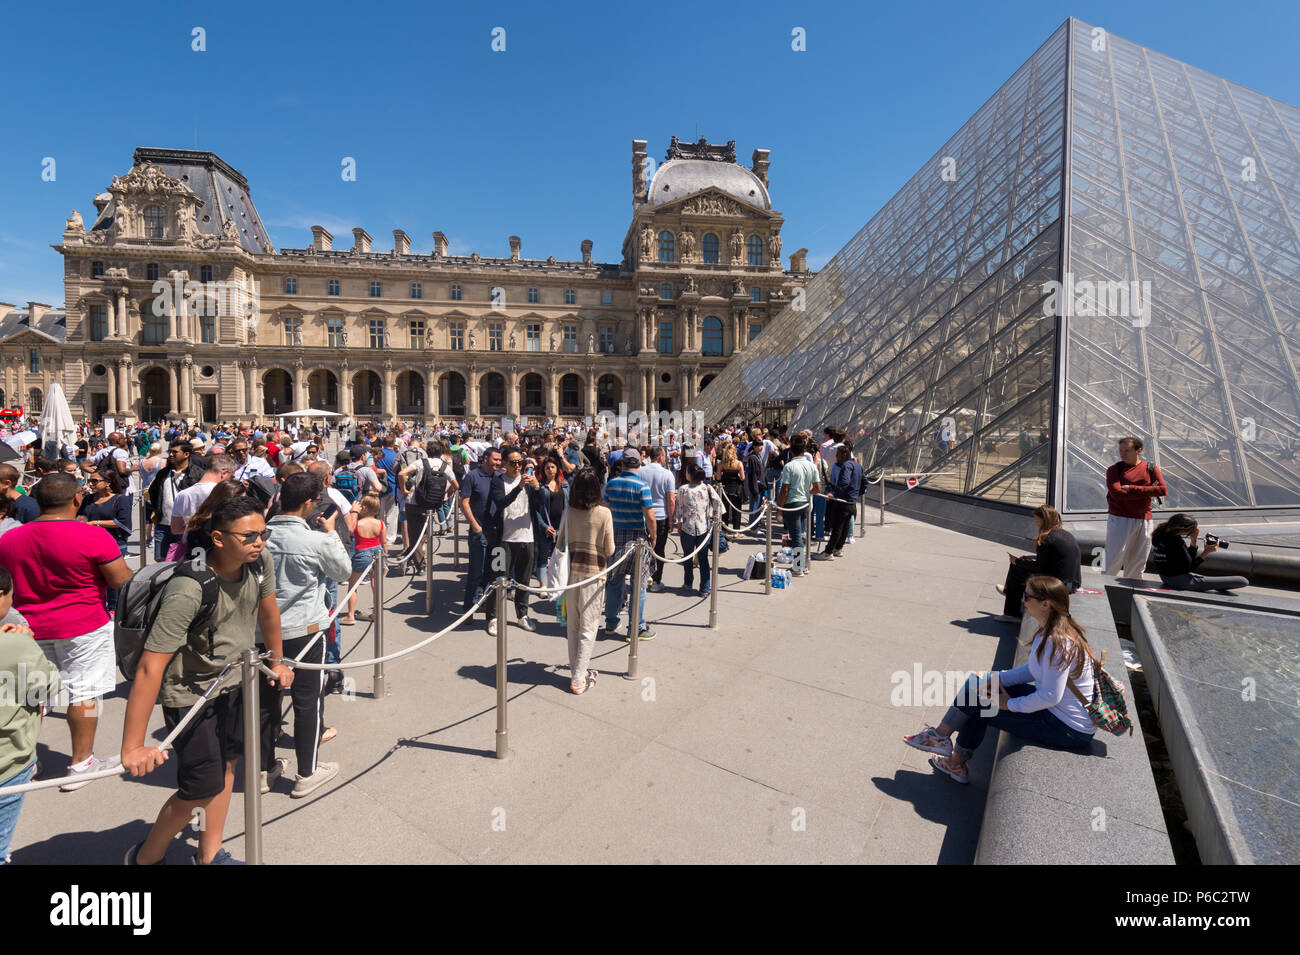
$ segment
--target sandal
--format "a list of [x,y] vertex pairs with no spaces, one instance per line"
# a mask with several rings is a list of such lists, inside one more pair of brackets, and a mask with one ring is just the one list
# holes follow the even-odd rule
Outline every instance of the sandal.
[[337,727],[327,727],[321,736],[320,743],[323,744],[335,739],[338,735]]
[[371,621],[373,618],[373,611],[357,611],[355,615],[357,620],[366,621]]
[[904,737],[903,741],[908,745],[926,752],[948,756],[952,755],[952,743],[950,739],[939,734],[934,728],[927,725],[924,730],[911,736]]
[[945,756],[934,756],[929,759],[929,764],[938,771],[946,775],[957,783],[964,784],[969,784],[969,773],[965,763],[958,767],[952,763],[950,758]]
[[576,683],[571,683],[571,692],[576,695],[581,695],[594,686],[596,681],[596,670],[588,669],[585,683],[580,684]]
[[354,619],[338,618],[336,622],[340,625],[345,626],[354,626],[356,622]]

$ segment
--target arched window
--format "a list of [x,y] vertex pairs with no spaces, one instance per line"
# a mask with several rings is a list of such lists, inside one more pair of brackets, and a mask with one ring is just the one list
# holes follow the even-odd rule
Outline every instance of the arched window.
[[525,376],[523,384],[523,407],[531,411],[535,409],[539,411],[544,407],[544,383],[541,376],[533,372]]
[[562,377],[560,384],[560,411],[566,413],[573,413],[581,410],[581,399],[580,395],[581,383],[577,374],[567,374]]
[[659,233],[658,240],[658,261],[671,263],[675,261],[675,240],[673,234],[666,230]]
[[621,392],[617,379],[612,375],[606,374],[599,378],[597,384],[597,400],[598,410],[614,410],[617,406]]
[[145,239],[160,239],[164,237],[164,212],[159,206],[151,205],[145,209],[143,215],[145,234]]
[[484,404],[487,409],[504,409],[506,402],[506,390],[504,377],[498,373],[491,373],[486,376],[485,387]]
[[703,262],[707,264],[717,264],[719,261],[719,241],[717,235],[712,233],[708,233],[703,238]]
[[750,235],[747,240],[747,264],[750,266],[762,266],[762,240],[756,235]]
[[703,341],[702,354],[708,356],[721,356],[723,352],[723,328],[721,320],[715,316],[709,316],[704,319],[703,326]]

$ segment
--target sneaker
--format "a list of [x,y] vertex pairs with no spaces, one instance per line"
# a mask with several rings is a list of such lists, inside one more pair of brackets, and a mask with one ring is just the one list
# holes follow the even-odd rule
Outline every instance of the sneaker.
[[846,543],[850,545],[854,544],[856,539],[852,536],[851,536],[847,538]]
[[490,617],[485,620],[485,630],[490,635],[495,636],[496,634],[495,618]]
[[706,586],[701,588],[698,592],[698,596],[703,597],[701,598],[710,596],[711,592],[711,586]]
[[[124,857],[123,864],[129,866],[133,866],[142,865],[137,860],[138,853],[144,844],[143,840],[127,850]],[[166,865],[165,855],[162,859],[151,865]]]
[[663,593],[666,589],[662,583],[658,581],[651,581],[647,588],[647,592],[652,593]]
[[265,794],[270,792],[271,787],[279,778],[285,774],[288,768],[288,762],[287,758],[277,758],[273,766],[270,770],[262,770],[261,775],[260,793]]
[[[235,860],[225,848],[219,850],[208,865],[245,865],[244,861]],[[191,864],[200,865],[197,852],[191,858]]]
[[831,552],[825,551],[814,555],[814,559],[826,561],[830,561],[835,559],[835,554]]
[[[98,759],[92,754],[86,761],[68,767],[68,773],[76,775],[86,774],[106,768],[106,761]],[[81,789],[95,780],[85,780],[65,783],[58,788],[62,792],[72,792]]]
[[793,577],[805,577],[808,573],[807,569],[795,569],[792,574]]
[[610,637],[616,637],[620,635],[620,631],[616,622],[613,626],[606,625],[603,631],[604,635]]
[[948,756],[952,754],[952,744],[950,739],[941,735],[934,728],[927,725],[921,732],[902,738],[906,744],[922,751]]
[[992,618],[999,622],[1018,624],[1022,622],[1022,617],[1003,614],[999,614]]
[[529,616],[526,615],[519,618],[517,622],[520,627],[525,630],[531,632],[536,632],[536,625]]
[[[638,636],[641,641],[645,641],[653,639],[656,635],[655,631],[648,627],[642,629],[638,632]],[[626,636],[624,636],[625,642],[628,642]]]
[[969,784],[969,773],[965,764],[958,768],[945,756],[934,756],[930,758],[929,763],[932,767],[960,784]]
[[339,767],[337,763],[318,761],[316,772],[309,776],[297,776],[290,798],[302,798],[308,796],[337,775]]
[[998,594],[1005,596],[1006,590],[1005,585],[999,584],[995,585],[995,589]]

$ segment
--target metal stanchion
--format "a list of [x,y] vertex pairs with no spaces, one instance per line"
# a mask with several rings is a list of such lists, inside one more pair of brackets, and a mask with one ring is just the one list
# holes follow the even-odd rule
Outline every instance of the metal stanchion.
[[624,679],[633,680],[637,678],[639,639],[639,632],[641,628],[641,605],[640,582],[642,578],[645,556],[645,548],[640,539],[633,543],[632,575],[629,599],[629,646],[628,669]]
[[[885,520],[886,484],[884,472],[882,471],[880,482],[880,511],[879,526],[884,526]],[[862,536],[860,532],[859,536]]]
[[435,548],[434,543],[433,524],[434,512],[429,512],[426,517],[425,556],[426,615],[431,615],[433,610],[432,567]]
[[258,652],[250,647],[241,654],[242,706],[244,733],[244,797],[245,819],[245,860],[248,865],[262,865],[261,795],[260,711],[258,677]]
[[508,693],[507,650],[507,592],[508,586],[506,577],[498,577],[495,583],[497,592],[494,598],[496,603],[496,631],[497,651],[496,674],[497,708],[496,755],[497,759],[504,759],[508,754],[507,701]]
[[140,568],[145,568],[148,564],[147,506],[147,500],[143,488],[140,492],[139,503],[139,527],[140,549]]
[[[374,604],[374,652],[376,659],[384,654],[383,623],[384,582],[386,571],[386,548],[381,540],[378,557],[372,565]],[[384,664],[382,662],[374,664],[373,695],[376,700],[387,695]]]
[[772,575],[773,563],[772,540],[772,527],[774,504],[769,498],[765,503],[766,509],[765,531],[766,535],[765,552],[765,570],[764,593],[769,595],[772,590]]
[[717,630],[718,626],[717,616],[718,586],[720,582],[719,567],[719,544],[721,533],[722,516],[720,514],[713,526],[711,545],[711,558],[712,562],[711,575],[709,622],[709,628]]
[[812,533],[814,510],[813,506],[814,496],[810,493],[807,511],[806,524],[802,537],[803,544],[796,558],[802,557],[802,569],[806,575],[810,573],[812,552]]

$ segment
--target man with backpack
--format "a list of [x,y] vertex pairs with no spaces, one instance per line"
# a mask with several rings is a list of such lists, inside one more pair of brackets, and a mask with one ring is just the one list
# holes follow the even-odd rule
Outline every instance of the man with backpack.
[[350,502],[359,501],[370,489],[381,496],[379,479],[374,471],[365,464],[366,452],[364,445],[354,444],[349,452],[340,452],[336,459],[340,464],[335,473],[334,487]]
[[[246,496],[227,499],[216,509],[205,537],[206,561],[188,561],[176,567],[147,612],[153,617],[140,631],[144,637],[126,710],[121,757],[123,766],[136,778],[166,762],[168,753],[144,744],[153,702],[160,699],[167,729],[174,729],[207,688],[243,651],[254,648],[257,628],[270,653],[268,681],[288,689],[295,674],[284,662],[273,560],[265,545],[268,534],[256,501]],[[161,864],[171,840],[199,814],[201,820],[195,864],[239,864],[220,846],[238,759],[243,749],[242,691],[236,668],[226,675],[224,688],[206,702],[174,742],[179,790],[166,801],[146,839],[127,851],[126,864]]]
[[[417,458],[415,462],[401,471],[400,476],[412,489],[406,504],[407,524],[412,543],[420,540],[427,521],[432,519],[445,522],[450,503],[459,490],[460,485],[454,474],[453,468],[443,458],[443,444],[435,439],[429,445],[429,455]],[[417,553],[411,556],[412,565],[417,573],[423,570],[424,554]],[[435,533],[431,527],[427,533]]]
[[[374,470],[381,483],[380,496],[380,518],[384,523],[386,530],[386,542],[390,547],[395,543],[403,516],[404,506],[399,506],[398,481],[398,474],[400,467],[393,434],[387,432],[382,439],[382,449],[375,457]],[[404,544],[407,538],[403,537]]]
[[1159,469],[1149,462],[1141,460],[1140,454],[1144,447],[1143,441],[1134,435],[1119,438],[1118,445],[1121,460],[1108,468],[1106,474],[1108,514],[1105,550],[1105,575],[1142,578],[1151,549],[1151,536],[1153,527],[1152,500],[1167,496],[1168,490]]

